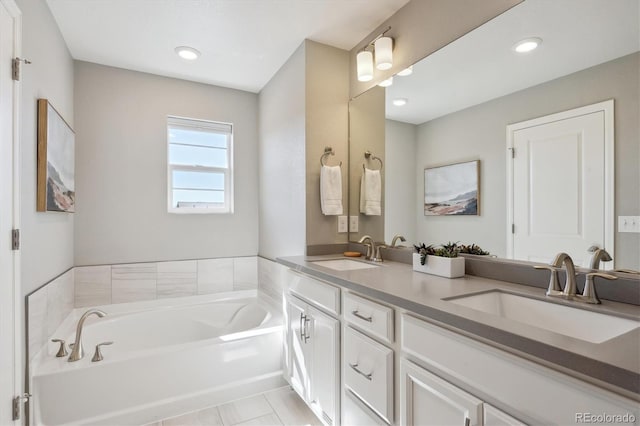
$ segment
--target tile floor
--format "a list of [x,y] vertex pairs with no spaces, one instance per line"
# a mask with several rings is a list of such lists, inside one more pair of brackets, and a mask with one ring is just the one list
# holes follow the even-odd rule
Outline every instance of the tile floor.
[[278,389],[254,396],[164,420],[147,426],[270,426],[279,425],[290,426],[299,425],[322,426],[320,422],[296,393],[287,386]]

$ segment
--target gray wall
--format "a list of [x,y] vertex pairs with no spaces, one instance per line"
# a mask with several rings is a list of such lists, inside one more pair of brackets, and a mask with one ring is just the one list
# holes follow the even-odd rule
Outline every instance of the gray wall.
[[375,241],[380,242],[384,240],[384,219],[386,202],[385,181],[388,169],[384,166],[381,171],[382,187],[381,207],[383,215],[377,216],[368,216],[359,212],[361,179],[363,172],[363,163],[369,169],[379,169],[379,164],[376,160],[366,159],[364,153],[369,151],[385,163],[385,88],[375,87],[353,99],[349,103],[350,135],[349,133],[350,154],[349,207],[350,215],[359,217],[358,232],[354,232],[350,229],[349,237],[350,241],[356,241],[365,235],[371,236]]
[[[412,0],[381,24],[350,51],[350,93],[352,98],[373,87],[378,83],[404,69],[507,10],[523,0]],[[393,37],[395,41],[393,51],[393,67],[385,71],[380,71],[374,68],[374,77],[372,81],[366,82],[357,81],[356,64],[356,56],[359,51],[390,26],[391,28],[386,35]]]
[[[640,90],[640,53],[635,53],[468,109],[419,125],[417,138],[416,207],[418,237],[424,241],[434,243],[453,241],[474,242],[500,256],[504,256],[506,249],[505,225],[506,221],[506,146],[505,139],[506,125],[610,99],[615,99],[615,174],[616,190],[615,215],[640,215],[640,130],[638,126]],[[423,200],[423,167],[475,159],[481,159],[481,217],[425,217],[422,212]],[[616,267],[640,269],[640,234],[616,233],[615,255]]]
[[305,44],[303,43],[280,69],[259,94],[259,109],[260,113],[259,130],[259,203],[260,213],[259,240],[260,256],[273,259],[278,256],[299,255],[305,253],[305,185]]
[[21,126],[21,275],[22,294],[27,294],[73,266],[74,246],[74,215],[69,213],[47,212],[36,212],[37,116],[37,98],[47,98],[51,103],[73,128],[74,122],[74,76],[73,61],[56,24],[45,2],[41,0],[16,0],[22,14],[22,56],[31,61],[30,65],[23,65],[20,114]]
[[[82,265],[257,255],[258,249],[258,98],[256,94],[82,62],[75,62],[76,177],[77,205],[75,223],[75,265]],[[167,115],[172,115],[234,123],[234,214],[171,214],[167,212],[167,144],[166,135]]]
[[306,177],[306,223],[312,224],[306,228],[306,246],[349,242],[347,233],[337,233],[337,216],[326,216],[322,214],[320,200],[320,158],[324,152],[325,145],[334,148],[335,155],[327,158],[329,165],[336,165],[342,160],[343,214],[347,216],[348,164],[348,112],[349,90],[348,78],[349,74],[349,55],[347,51],[307,40],[305,49],[306,53],[305,67],[306,83],[305,109]]
[[416,191],[415,172],[417,125],[391,120],[386,120],[385,133],[385,196],[384,229],[385,240],[389,245],[396,234],[402,235],[408,240],[404,245],[415,243],[416,230],[415,205],[416,201],[415,196]]

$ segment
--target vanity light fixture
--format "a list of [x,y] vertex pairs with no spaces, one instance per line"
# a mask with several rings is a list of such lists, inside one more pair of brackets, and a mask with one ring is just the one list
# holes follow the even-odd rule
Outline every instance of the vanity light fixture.
[[408,99],[404,98],[397,98],[392,101],[393,105],[398,106],[403,106],[407,104],[408,103]]
[[373,79],[373,53],[367,50],[363,50],[357,54],[357,71],[358,81],[365,82],[369,81]]
[[176,55],[177,54],[182,58],[186,60],[193,60],[197,59],[200,55],[199,51],[193,48],[186,46],[179,46],[175,48]]
[[388,79],[384,80],[378,84],[378,86],[383,87],[388,87],[392,85],[393,83],[393,77],[389,77]]
[[[375,51],[375,64],[377,69],[382,70],[389,70],[392,66],[393,52],[393,38],[384,35],[392,28],[388,27],[384,31],[363,47],[356,57],[357,75],[358,81],[365,82],[373,79],[373,73],[374,53]],[[368,49],[373,46],[373,52]]]
[[531,37],[533,38],[528,38],[520,41],[515,44],[512,48],[515,52],[520,53],[526,53],[530,52],[534,50],[542,43],[542,39],[535,37]]
[[409,67],[397,73],[398,76],[407,76],[412,74],[413,72],[413,66],[409,66]]

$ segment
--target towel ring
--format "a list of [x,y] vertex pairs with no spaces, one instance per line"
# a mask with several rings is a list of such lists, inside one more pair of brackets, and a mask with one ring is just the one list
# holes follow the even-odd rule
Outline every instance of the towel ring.
[[[325,147],[324,152],[320,158],[320,163],[322,166],[326,166],[327,165],[324,161],[328,155],[335,155],[335,153],[332,148],[333,147]],[[342,161],[340,161],[339,165],[341,168],[342,164]]]
[[[370,151],[366,151],[364,154],[365,158],[368,160],[378,160],[380,164],[380,169],[378,170],[382,170],[383,166],[383,160],[378,157],[372,154]],[[365,169],[365,165],[363,163],[363,170]]]

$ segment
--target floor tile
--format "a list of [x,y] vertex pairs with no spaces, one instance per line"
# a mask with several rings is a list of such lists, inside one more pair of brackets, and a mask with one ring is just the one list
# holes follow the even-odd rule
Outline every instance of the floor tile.
[[321,426],[322,424],[295,391],[288,387],[284,387],[279,389],[267,392],[264,394],[268,401],[283,424],[288,426],[301,425],[316,425]]
[[263,394],[247,398],[218,406],[220,415],[224,425],[233,425],[270,414],[273,414],[273,410]]
[[274,414],[268,414],[263,416],[240,423],[233,426],[279,426],[283,424],[278,417]]

